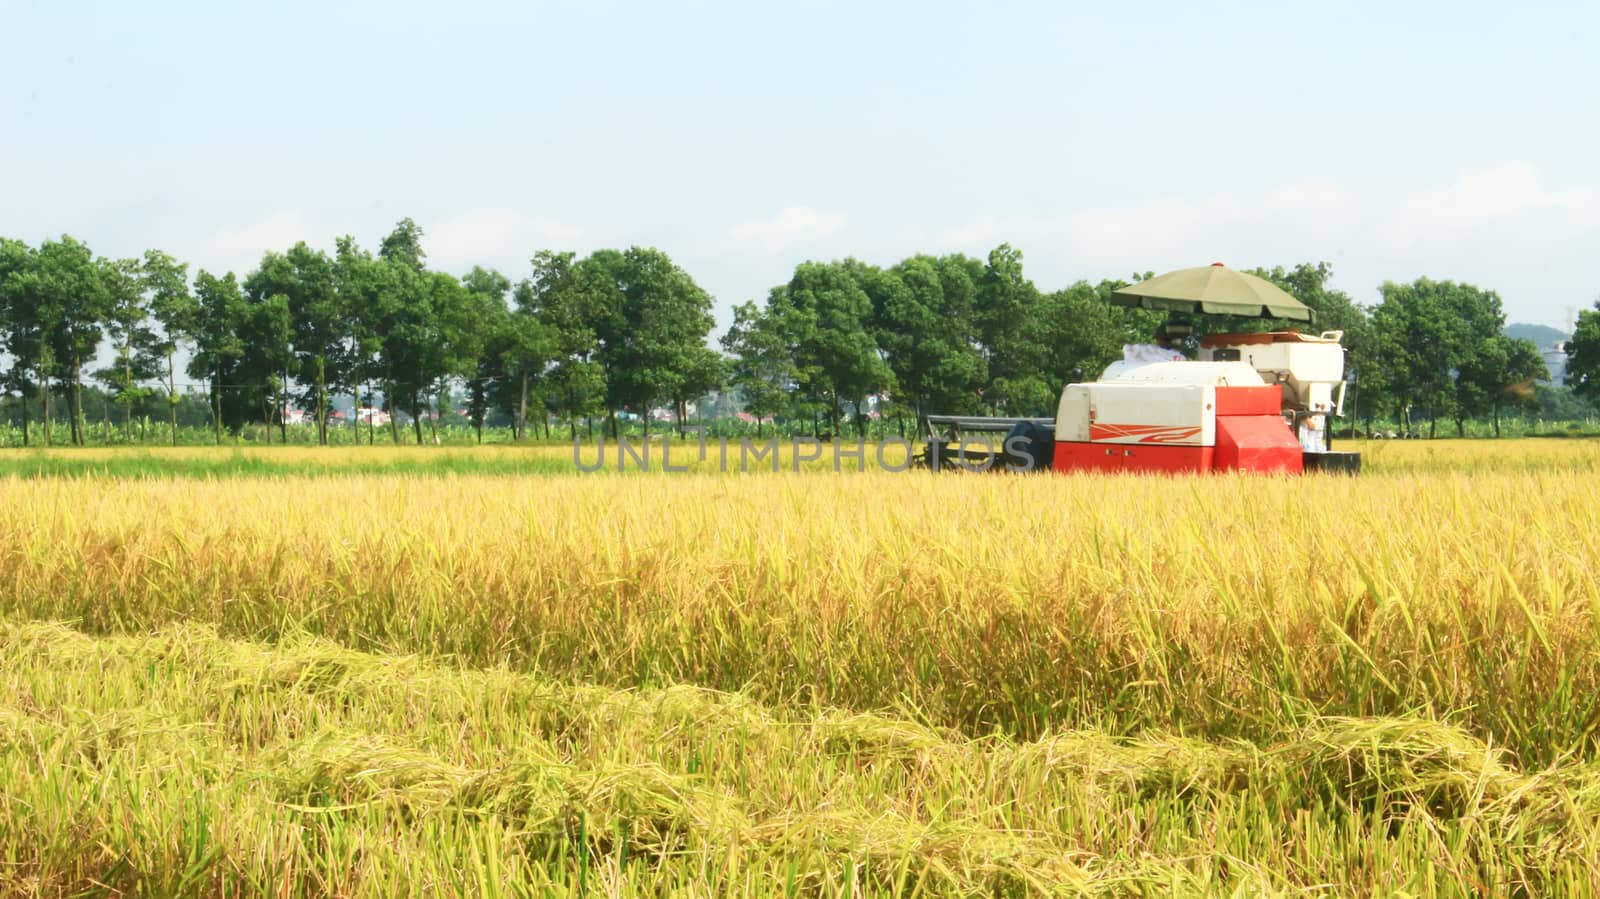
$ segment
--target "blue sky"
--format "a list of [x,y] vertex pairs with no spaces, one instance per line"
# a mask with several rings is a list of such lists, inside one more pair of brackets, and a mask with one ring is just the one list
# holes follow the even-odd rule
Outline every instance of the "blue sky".
[[58,3],[0,0],[0,233],[32,241],[69,232],[106,256],[160,247],[204,269],[248,271],[263,251],[350,234],[372,247],[402,215],[418,219],[435,266],[459,272],[481,263],[521,277],[534,250],[651,244],[668,252],[717,298],[721,324],[732,304],[761,297],[802,259],[850,256],[887,264],[914,252],[984,252],[1002,240],[1017,246],[1040,287],[1220,261],[1239,267],[1329,260],[1337,286],[1374,303],[1379,282],[1427,276],[1467,281],[1500,291],[1512,319],[1559,325],[1600,294],[1600,4],[1365,4],[742,3]]

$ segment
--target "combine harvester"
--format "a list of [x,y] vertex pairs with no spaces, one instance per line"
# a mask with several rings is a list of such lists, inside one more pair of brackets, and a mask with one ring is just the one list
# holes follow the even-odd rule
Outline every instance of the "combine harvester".
[[[1342,331],[1309,334],[1290,330],[1255,333],[1212,333],[1201,338],[1198,361],[1161,346],[1128,347],[1125,359],[1109,366],[1098,381],[1066,385],[1054,420],[928,415],[928,447],[918,460],[936,470],[1018,470],[1171,472],[1238,471],[1292,473],[1317,470],[1350,473],[1359,472],[1360,454],[1331,451],[1332,419],[1341,415],[1345,391]],[[1169,312],[1161,337],[1178,341],[1191,333],[1190,316],[1196,314],[1313,322],[1314,311],[1265,280],[1217,265],[1177,271],[1114,291],[1112,303]],[[981,434],[981,450],[968,437]],[[1005,435],[998,447],[990,435]]]

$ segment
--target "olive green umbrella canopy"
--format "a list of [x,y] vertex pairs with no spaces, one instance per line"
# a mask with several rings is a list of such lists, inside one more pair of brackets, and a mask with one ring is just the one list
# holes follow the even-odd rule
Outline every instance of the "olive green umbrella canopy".
[[1112,291],[1112,304],[1156,310],[1246,317],[1287,319],[1310,323],[1314,321],[1314,311],[1272,283],[1259,277],[1230,269],[1217,262],[1208,266],[1178,270]]

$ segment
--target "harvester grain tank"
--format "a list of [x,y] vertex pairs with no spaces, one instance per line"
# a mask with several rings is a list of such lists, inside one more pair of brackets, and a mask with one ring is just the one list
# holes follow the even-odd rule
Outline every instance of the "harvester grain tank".
[[[1345,390],[1342,333],[1283,330],[1259,333],[1212,333],[1201,339],[1196,361],[1163,347],[1144,347],[1108,367],[1097,381],[1065,385],[1053,420],[929,416],[930,444],[924,459],[933,467],[1175,472],[1238,471],[1298,473],[1307,470],[1358,471],[1359,454],[1332,451],[1333,420],[1341,415]],[[1168,311],[1163,338],[1180,338],[1189,334],[1191,315],[1210,315],[1313,322],[1313,311],[1263,279],[1226,269],[1219,265],[1170,273],[1114,292],[1113,303]],[[1003,449],[990,454],[963,449],[969,434],[1004,433]]]

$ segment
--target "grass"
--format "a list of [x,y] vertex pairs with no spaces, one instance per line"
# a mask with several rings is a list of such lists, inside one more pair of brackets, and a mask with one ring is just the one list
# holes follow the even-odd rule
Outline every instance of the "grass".
[[[664,461],[692,473],[774,473],[768,436],[742,449],[737,439],[723,447],[717,440],[708,440],[704,460],[695,441],[672,440],[670,460],[664,458],[662,441],[652,439],[647,471],[641,471],[642,443],[635,437],[630,444],[636,454],[622,455],[616,443],[607,440],[601,457],[597,441],[581,441],[575,457],[572,444],[500,445],[474,447],[393,445],[316,447],[312,446],[192,447],[19,449],[0,451],[0,478],[183,479],[278,478],[387,475],[425,477],[558,475],[591,470],[604,463],[595,473],[662,474]],[[1585,440],[1529,440],[1339,441],[1336,449],[1361,451],[1365,474],[1600,473],[1600,442]],[[814,446],[779,441],[776,473],[817,472],[853,473],[904,467],[907,447],[887,443],[880,456],[875,444],[866,444],[864,453],[856,442]]]
[[849,475],[570,475],[570,448],[158,451],[62,450],[31,457],[85,469],[4,476],[0,519],[0,894],[19,895],[1075,895],[1592,895],[1600,891],[1600,512],[1583,488],[1600,455],[1584,441],[1423,442],[1368,443],[1363,478]]
[[862,451],[858,444],[846,444],[836,463],[834,451],[817,445],[772,444],[769,437],[743,449],[737,440],[725,446],[709,440],[702,459],[697,443],[672,440],[669,452],[662,441],[652,440],[648,452],[637,438],[630,442],[627,455],[614,442],[606,441],[603,457],[598,443],[517,446],[451,447],[411,446],[342,447],[154,448],[124,449],[97,447],[0,451],[0,478],[166,479],[401,475],[431,477],[463,475],[516,476],[593,472],[661,474],[669,464],[672,472],[739,472],[742,466],[752,473],[818,471],[856,471],[904,468],[909,446],[887,446],[881,455],[869,444],[859,459],[845,454]]
[[0,838],[11,892],[161,895],[763,895],[1256,895],[1355,890],[1391,895],[1549,895],[1582,891],[1595,874],[1600,772],[1587,763],[1529,772],[1462,730],[1422,719],[1319,719],[1284,727],[1262,746],[1151,732],[1132,738],[1066,727],[1027,741],[1002,736],[974,739],[906,719],[834,709],[771,707],[742,696],[687,687],[622,692],[506,671],[441,668],[413,657],[369,655],[298,637],[275,646],[224,640],[208,627],[182,626],[135,637],[92,638],[57,624],[0,625],[5,740],[0,743]]
[[137,479],[157,480],[180,479],[288,478],[347,476],[404,475],[419,477],[444,477],[460,475],[513,476],[571,473],[570,449],[565,458],[546,449],[515,450],[494,448],[476,449],[404,448],[286,447],[237,449],[191,448],[116,449],[84,448],[0,452],[0,477],[20,478]]
[[448,478],[364,477],[215,481],[14,480],[0,514],[0,610],[28,618],[73,620],[92,633],[123,633],[182,622],[215,623],[226,635],[269,640],[299,629],[373,652],[421,653],[627,687],[690,683],[780,702],[796,698],[863,710],[905,707],[941,726],[1033,736],[1069,721],[1119,732],[1171,727],[1211,737],[1258,738],[1286,714],[1366,716],[1426,712],[1509,746],[1533,763],[1592,751],[1600,712],[1600,608],[1600,511],[1562,475],[1392,476],[1380,479],[944,477],[874,474],[853,476]]

